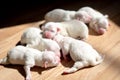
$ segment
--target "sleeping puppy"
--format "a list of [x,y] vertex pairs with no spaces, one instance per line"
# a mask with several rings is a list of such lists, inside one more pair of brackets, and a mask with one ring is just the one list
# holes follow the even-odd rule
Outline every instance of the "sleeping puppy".
[[36,27],[32,27],[28,28],[24,30],[22,36],[21,34],[21,38],[20,43],[23,44],[34,44],[35,40],[37,40],[37,38],[41,38],[42,36],[42,30]]
[[75,20],[69,20],[71,21],[59,22],[49,22],[42,26],[43,33],[43,37],[44,37],[48,38],[53,36],[57,34],[58,33],[64,36],[68,36],[78,39],[87,39],[88,37],[89,32],[88,29],[87,25],[81,21]]
[[60,48],[58,44],[54,41],[50,39],[46,39],[42,37],[42,34],[40,34],[41,30],[40,29],[32,28],[29,28],[25,29],[25,30],[22,35],[21,40],[20,39],[21,44],[28,44],[25,46],[37,49],[41,51],[44,51],[46,49],[54,52],[60,57],[61,56],[60,53]]
[[76,13],[75,18],[80,20],[81,21],[86,22],[84,23],[89,23],[90,28],[91,28],[97,32],[99,34],[103,34],[107,31],[109,24],[108,19],[108,15],[104,15],[96,10],[90,7],[83,7],[79,9]]
[[74,11],[67,10],[61,9],[55,9],[53,10],[52,10],[45,14],[45,18],[46,22],[57,22],[68,21],[74,19],[74,16],[76,12]]
[[105,33],[108,29],[109,25],[107,18],[106,17],[108,16],[103,16],[105,17],[99,17],[93,18],[89,24],[90,27],[99,34],[101,35]]
[[60,61],[59,57],[55,55],[55,53],[51,51],[44,51],[42,52],[38,50],[22,46],[17,46],[13,48],[9,51],[8,52],[7,56],[5,58],[1,59],[0,60],[0,64],[15,64],[24,65],[24,69],[26,73],[26,80],[31,80],[31,77],[30,68],[34,66],[38,66],[47,68],[48,67],[53,67],[58,65]]
[[71,73],[75,72],[80,69],[88,66],[95,66],[99,64],[103,61],[103,59],[99,53],[89,44],[83,41],[79,40],[69,37],[65,37],[59,34],[55,35],[57,36],[54,36],[53,40],[55,40],[60,46],[61,47],[63,56],[66,61],[66,58],[67,60],[66,55],[70,54],[70,56],[75,63],[74,63],[73,67],[72,67],[69,69],[64,71],[63,74]]

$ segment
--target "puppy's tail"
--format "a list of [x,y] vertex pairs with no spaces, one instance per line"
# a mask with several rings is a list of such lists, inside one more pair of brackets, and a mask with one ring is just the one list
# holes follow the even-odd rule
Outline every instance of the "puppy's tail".
[[0,59],[0,64],[9,64],[8,57],[4,57],[6,58]]

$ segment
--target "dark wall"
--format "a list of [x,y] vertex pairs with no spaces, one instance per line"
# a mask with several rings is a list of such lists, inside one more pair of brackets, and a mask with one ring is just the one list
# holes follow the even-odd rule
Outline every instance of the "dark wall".
[[33,0],[32,2],[32,0],[26,1],[25,0],[23,1],[17,0],[19,1],[6,1],[2,2],[1,0],[0,5],[0,26],[5,27],[3,26],[8,26],[24,23],[31,22],[40,20],[44,19],[44,14],[48,11],[50,10],[58,7],[58,8],[63,5],[68,4],[72,1],[66,0],[59,0],[61,1],[55,0],[44,0],[40,1],[42,0],[37,1]]
[[76,10],[80,8],[81,7],[86,6],[90,6],[96,9],[100,10],[104,13],[106,14],[110,14],[110,10],[104,10],[107,8],[111,6],[116,7],[114,8],[119,10],[116,10],[112,13],[118,13],[120,12],[120,8],[118,8],[119,0],[71,0],[73,1],[69,0],[37,0],[39,1],[35,0],[28,0],[30,1],[23,0],[25,1],[18,0],[14,1],[8,0],[5,1],[5,0],[2,2],[1,0],[0,5],[0,27],[3,27],[21,24],[31,22],[39,21],[44,19],[44,17],[45,13],[53,9],[58,8],[73,10]]

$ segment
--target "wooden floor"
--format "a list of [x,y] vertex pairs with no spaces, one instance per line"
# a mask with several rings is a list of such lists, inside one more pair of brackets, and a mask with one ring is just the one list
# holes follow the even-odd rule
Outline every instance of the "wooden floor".
[[[90,67],[82,69],[76,72],[71,74],[64,75],[60,74],[66,69],[72,66],[73,65],[73,61],[67,62],[62,61],[58,66],[53,68],[45,69],[38,67],[31,68],[32,80],[120,80],[120,9],[119,11],[120,7],[118,9],[118,2],[114,2],[108,3],[107,2],[105,3],[109,5],[107,6],[106,7],[104,2],[97,1],[96,4],[93,5],[94,2],[87,2],[89,3],[84,2],[83,1],[84,5],[90,3],[90,5],[104,13],[105,13],[109,14],[110,18],[109,19],[110,23],[110,27],[107,32],[103,35],[98,35],[93,31],[90,28],[90,33],[87,42],[91,44],[97,51],[105,56],[103,63],[94,67]],[[8,50],[16,45],[19,41],[22,33],[24,29],[25,29],[32,26],[38,26],[38,25],[43,23],[44,21],[45,20],[41,20],[39,21],[33,22],[16,25],[11,26],[7,26],[0,29],[0,58],[2,58],[6,56]],[[25,74],[23,67],[24,66],[16,65],[8,65],[6,66],[0,65],[0,80],[24,80]],[[70,8],[70,5],[69,5],[65,8],[73,9],[75,8],[71,7],[73,8]],[[79,6],[78,3],[76,3],[76,10]]]

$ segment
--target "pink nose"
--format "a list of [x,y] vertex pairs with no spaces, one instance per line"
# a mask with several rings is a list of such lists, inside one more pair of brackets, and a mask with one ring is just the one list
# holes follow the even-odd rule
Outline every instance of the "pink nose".
[[104,34],[106,31],[106,29],[101,28],[100,27],[98,31],[100,35]]
[[49,32],[45,32],[44,35],[44,37],[48,38],[52,37],[51,36]]

